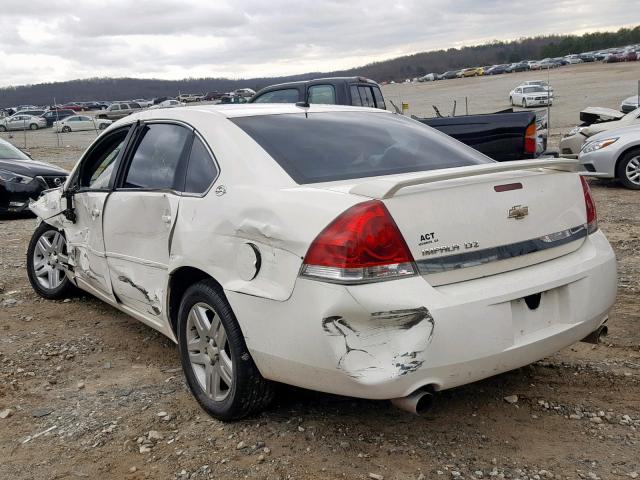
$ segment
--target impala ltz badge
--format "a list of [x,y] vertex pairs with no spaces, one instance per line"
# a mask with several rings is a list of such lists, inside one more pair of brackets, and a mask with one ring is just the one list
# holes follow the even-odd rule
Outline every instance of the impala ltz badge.
[[529,211],[528,206],[518,205],[517,205],[510,208],[508,214],[508,218],[512,218],[517,220],[521,220],[529,214]]

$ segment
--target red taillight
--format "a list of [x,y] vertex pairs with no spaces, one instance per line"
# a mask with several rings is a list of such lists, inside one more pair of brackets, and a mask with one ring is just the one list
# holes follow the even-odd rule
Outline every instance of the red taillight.
[[597,220],[597,215],[596,210],[595,203],[591,194],[590,188],[587,182],[584,177],[580,176],[581,181],[583,190],[586,209],[587,221],[587,229],[589,234],[594,232],[598,229]]
[[340,282],[354,282],[373,281],[414,274],[413,258],[397,226],[382,202],[376,200],[358,204],[348,209],[329,224],[316,238],[311,245],[304,260],[302,275]]
[[525,131],[525,136],[524,149],[525,153],[531,154],[535,154],[537,149],[537,128],[535,123],[530,124]]

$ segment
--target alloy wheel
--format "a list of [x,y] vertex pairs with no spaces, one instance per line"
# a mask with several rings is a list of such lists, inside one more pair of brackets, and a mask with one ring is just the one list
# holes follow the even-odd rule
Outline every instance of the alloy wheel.
[[233,383],[233,363],[231,357],[231,351],[224,326],[212,307],[205,303],[197,303],[190,310],[187,319],[186,331],[187,335],[187,346],[191,367],[201,388],[210,399],[218,402],[223,401],[229,396]]
[[61,257],[66,257],[66,241],[64,237],[61,233],[54,230],[48,230],[43,233],[37,241],[32,259],[35,275],[39,284],[46,289],[52,290],[58,288],[64,280],[65,276],[65,272],[61,262]]
[[629,181],[635,185],[640,186],[640,154],[630,159],[626,166],[625,170],[625,174]]

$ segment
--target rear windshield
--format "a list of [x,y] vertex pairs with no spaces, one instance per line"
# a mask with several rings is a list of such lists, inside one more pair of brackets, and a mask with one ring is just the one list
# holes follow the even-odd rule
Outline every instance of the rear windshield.
[[420,123],[396,114],[364,112],[321,112],[232,118],[231,120],[252,138],[299,184],[315,183],[429,170],[489,163],[494,161],[446,135]]

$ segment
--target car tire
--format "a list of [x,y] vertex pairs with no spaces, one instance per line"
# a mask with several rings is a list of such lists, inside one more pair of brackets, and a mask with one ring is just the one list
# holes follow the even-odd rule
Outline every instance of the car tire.
[[64,133],[68,133],[71,132],[71,128],[68,126],[64,126],[61,131]]
[[616,175],[625,188],[636,190],[640,190],[640,149],[635,149],[628,152],[619,160],[616,171]]
[[513,97],[511,96],[509,97],[510,103],[511,104],[509,105],[514,106]]
[[30,124],[29,128],[32,130],[37,130],[39,128],[37,124],[33,123],[31,124]]
[[103,130],[107,128],[107,124],[105,123],[101,123],[98,128],[100,129],[98,130]]
[[67,298],[76,293],[77,289],[66,275],[63,268],[58,264],[50,264],[51,259],[48,254],[54,253],[57,259],[58,254],[67,255],[65,233],[42,221],[32,235],[27,252],[27,271],[29,282],[38,295],[49,300],[57,300]]
[[523,108],[527,108],[528,107],[527,104],[526,98],[523,98],[522,102],[522,106]]
[[184,293],[178,313],[178,343],[183,370],[190,390],[203,409],[214,418],[225,421],[240,419],[267,408],[275,396],[275,385],[262,377],[247,348],[242,332],[233,312],[223,293],[213,280],[204,280],[193,285]]
[[7,130],[7,129],[4,125],[0,125],[0,132],[6,132]]

